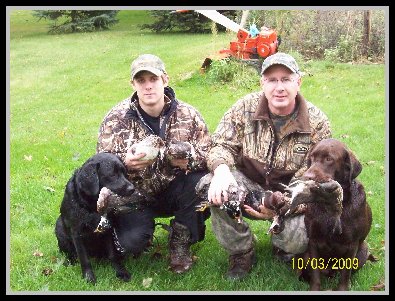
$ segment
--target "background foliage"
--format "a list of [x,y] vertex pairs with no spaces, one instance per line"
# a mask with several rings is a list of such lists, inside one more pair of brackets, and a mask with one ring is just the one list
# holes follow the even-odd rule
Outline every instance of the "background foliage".
[[291,50],[301,53],[305,58],[316,59],[327,59],[332,61],[349,62],[363,60],[368,60],[374,62],[383,62],[385,53],[385,11],[382,9],[371,9],[371,33],[367,56],[364,55],[363,50],[365,46],[363,39],[364,21],[364,10],[327,10],[255,10],[251,11],[250,21],[256,24],[259,29],[262,26],[276,29],[282,40],[281,49],[286,52]]
[[51,20],[53,22],[49,25],[49,29],[48,33],[53,34],[79,32],[88,32],[104,30],[108,29],[119,21],[116,18],[118,11],[112,10],[104,11],[106,10],[37,10],[32,13],[38,20],[45,19]]
[[[211,20],[204,16],[192,10],[185,12],[180,12],[164,10],[151,10],[150,13],[154,21],[153,23],[147,24],[142,24],[140,29],[149,29],[155,32],[174,31],[182,32],[199,33],[210,32],[211,26]],[[230,19],[234,19],[237,14],[237,10],[217,10],[222,14]],[[218,31],[222,32],[227,29],[221,25],[218,25]]]
[[[368,43],[363,39],[364,29],[364,10],[339,10],[250,10],[248,19],[245,28],[249,30],[249,25],[255,24],[259,29],[263,26],[275,29],[281,38],[281,51],[287,52],[292,51],[300,52],[305,58],[318,59],[327,59],[332,61],[347,62],[366,60],[374,62],[383,62],[385,53],[385,13],[383,9],[374,9],[370,10],[371,15],[370,38]],[[166,30],[170,31],[174,30],[188,32],[203,32],[209,29],[209,19],[195,12],[170,14],[169,11],[150,11],[155,22],[151,24],[143,24],[142,29],[148,28],[156,32]],[[240,23],[241,17],[241,10],[236,11],[222,11],[222,13],[235,22]],[[219,29],[224,30],[223,26],[219,25]]]

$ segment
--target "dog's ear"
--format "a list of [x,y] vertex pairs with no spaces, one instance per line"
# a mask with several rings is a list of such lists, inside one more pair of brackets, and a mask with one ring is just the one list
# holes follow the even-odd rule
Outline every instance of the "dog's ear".
[[346,160],[345,164],[346,170],[345,178],[349,183],[351,186],[351,182],[361,173],[362,169],[362,165],[353,153],[352,151],[348,150],[347,151]]
[[307,167],[308,169],[311,165],[311,154],[315,147],[318,142],[310,146],[310,148],[306,155],[306,161]]
[[90,196],[94,196],[99,194],[99,184],[98,171],[97,173],[98,167],[98,163],[93,162],[89,162],[82,167],[77,174],[76,180],[78,187],[79,190]]

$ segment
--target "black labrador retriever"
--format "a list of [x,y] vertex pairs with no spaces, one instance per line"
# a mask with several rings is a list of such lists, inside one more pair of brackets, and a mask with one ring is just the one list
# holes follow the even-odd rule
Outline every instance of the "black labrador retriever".
[[101,216],[97,211],[97,202],[100,190],[104,187],[121,196],[127,196],[132,195],[135,190],[133,184],[127,180],[125,167],[121,161],[116,155],[108,153],[98,153],[90,158],[78,169],[74,173],[67,183],[60,209],[60,215],[56,223],[55,232],[58,242],[59,249],[66,254],[69,261],[74,264],[78,258],[81,265],[83,277],[89,282],[96,283],[96,278],[89,259],[90,255],[101,258],[108,258],[111,262],[116,272],[116,276],[125,281],[129,281],[131,277],[129,273],[124,266],[123,261],[123,255],[119,254],[116,249],[111,231],[99,232],[94,231],[101,220]]

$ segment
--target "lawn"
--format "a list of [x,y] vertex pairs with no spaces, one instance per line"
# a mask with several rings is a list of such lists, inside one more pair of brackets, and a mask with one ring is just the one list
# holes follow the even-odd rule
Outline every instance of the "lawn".
[[[131,282],[125,283],[117,279],[109,263],[93,260],[93,265],[98,281],[94,287],[81,278],[80,265],[64,266],[64,256],[59,252],[53,226],[58,216],[65,185],[75,169],[81,166],[86,159],[94,154],[99,125],[109,109],[132,93],[129,81],[131,60],[141,53],[154,53],[163,59],[170,77],[170,84],[175,90],[178,98],[196,107],[203,115],[212,133],[223,114],[237,99],[253,90],[259,90],[259,74],[255,74],[257,83],[244,88],[236,82],[224,83],[208,81],[206,75],[200,73],[199,68],[206,57],[225,47],[236,37],[233,33],[217,34],[155,33],[140,30],[138,25],[150,21],[147,11],[121,11],[118,16],[121,21],[109,31],[60,35],[47,35],[47,21],[34,19],[29,10],[12,10],[10,16],[8,100],[7,105],[7,141],[10,150],[8,155],[9,185],[7,193],[7,290],[11,293],[97,292],[114,291],[127,294],[156,292],[177,293],[243,292],[261,294],[277,292],[287,294],[308,290],[308,284],[298,280],[292,267],[276,260],[271,253],[270,238],[266,233],[270,222],[251,221],[250,224],[257,238],[258,264],[244,281],[230,282],[224,276],[228,265],[226,252],[220,247],[211,230],[210,220],[207,221],[206,239],[192,247],[198,259],[193,269],[185,275],[173,275],[167,268],[167,231],[156,228],[154,248],[137,259],[128,258],[127,267],[133,276]],[[331,121],[334,137],[346,143],[361,161],[364,169],[358,178],[364,185],[373,213],[373,224],[367,240],[371,251],[379,260],[364,267],[352,276],[351,290],[366,294],[384,294],[388,288],[388,201],[386,192],[388,159],[385,155],[387,133],[385,65],[379,64],[360,65],[318,61],[307,61],[294,52],[305,75],[301,93],[325,112]],[[336,280],[324,281],[324,290],[330,289]],[[375,286],[386,283],[386,289],[374,290]],[[155,259],[154,252],[162,253],[162,257]],[[152,278],[151,285],[145,285],[148,278]]]

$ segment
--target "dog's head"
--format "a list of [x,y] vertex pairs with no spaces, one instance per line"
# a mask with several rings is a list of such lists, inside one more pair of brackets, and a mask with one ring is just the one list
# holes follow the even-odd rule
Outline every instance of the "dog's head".
[[351,151],[341,142],[335,139],[329,138],[331,139],[324,139],[317,143],[309,152],[307,162],[308,168],[303,175],[303,179],[310,179],[320,183],[324,183],[333,180],[337,181],[344,187],[351,185],[351,182],[362,172],[362,165]]
[[126,196],[130,195],[135,191],[134,186],[126,177],[126,169],[121,160],[116,155],[108,153],[98,153],[87,160],[77,172],[76,175],[76,182],[79,190],[89,196],[98,197],[101,188],[106,187],[115,193],[121,196]]

